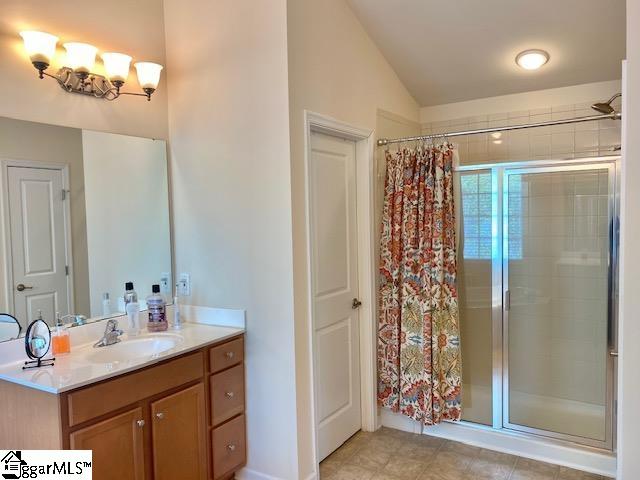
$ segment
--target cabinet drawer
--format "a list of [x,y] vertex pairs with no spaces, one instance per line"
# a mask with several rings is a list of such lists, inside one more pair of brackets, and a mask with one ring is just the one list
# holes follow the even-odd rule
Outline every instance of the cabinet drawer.
[[243,362],[244,346],[244,341],[242,337],[212,348],[210,349],[210,365],[211,373],[215,373],[240,363]]
[[212,413],[212,424],[217,425],[243,412],[244,410],[244,366],[242,364],[212,376],[210,387],[211,391]]
[[245,416],[241,415],[233,420],[213,430],[212,435],[213,461],[213,476],[214,480],[222,478],[226,475],[237,470],[245,464],[246,458],[245,421]]
[[139,401],[146,398],[203,377],[203,352],[192,353],[166,363],[112,379],[104,382],[71,392],[68,397],[69,426],[73,426]]

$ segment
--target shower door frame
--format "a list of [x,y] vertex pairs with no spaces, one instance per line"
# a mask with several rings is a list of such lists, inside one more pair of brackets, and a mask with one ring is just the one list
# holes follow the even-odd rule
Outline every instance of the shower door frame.
[[[617,311],[618,233],[620,155],[570,159],[535,160],[459,166],[455,168],[456,172],[482,171],[491,173],[492,189],[492,283],[492,428],[550,439],[569,442],[575,445],[613,451],[615,447],[615,411],[616,363],[612,352],[617,351]],[[509,174],[524,173],[537,173],[586,170],[609,169],[608,211],[610,220],[608,228],[609,244],[607,330],[606,401],[605,412],[605,440],[602,441],[509,423],[508,311],[505,307],[506,293],[508,289],[508,227],[506,210],[508,190],[503,186]],[[467,425],[486,428],[473,422],[463,421]]]

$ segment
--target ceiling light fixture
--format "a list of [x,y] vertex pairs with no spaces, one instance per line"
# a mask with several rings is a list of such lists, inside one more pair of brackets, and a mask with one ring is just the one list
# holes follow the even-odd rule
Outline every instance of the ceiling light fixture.
[[550,56],[546,51],[538,49],[532,49],[521,52],[517,55],[515,60],[518,65],[523,68],[527,70],[534,70],[538,69],[544,65],[549,61]]
[[24,31],[19,33],[23,39],[25,48],[33,65],[38,70],[41,80],[45,76],[55,79],[64,90],[70,93],[78,93],[108,100],[114,100],[122,95],[144,96],[150,101],[159,83],[162,65],[149,62],[139,62],[135,64],[139,83],[144,93],[120,92],[121,88],[127,80],[132,57],[121,53],[109,52],[101,55],[107,77],[92,72],[98,49],[91,45],[84,43],[72,42],[64,44],[66,55],[65,65],[55,74],[50,74],[46,72],[55,54],[58,37],[47,33],[34,31]]

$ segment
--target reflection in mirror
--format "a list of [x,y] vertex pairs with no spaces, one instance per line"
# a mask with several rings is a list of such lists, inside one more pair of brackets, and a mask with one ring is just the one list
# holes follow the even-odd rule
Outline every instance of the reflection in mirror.
[[22,329],[20,324],[16,318],[11,315],[7,314],[0,314],[0,339],[4,340],[8,340],[18,338]]
[[[171,247],[170,242],[166,147],[164,141],[76,129],[4,118],[0,117],[0,158],[2,162],[2,237],[5,255],[0,257],[0,266],[6,275],[0,276],[0,309],[14,315],[22,329],[41,312],[48,324],[54,325],[57,312],[65,318],[65,323],[82,323],[85,318],[103,318],[124,312],[123,297],[125,282],[133,281],[144,309],[144,298],[151,293],[151,284],[160,284],[167,301],[172,299]],[[0,341],[11,338],[0,330]]]

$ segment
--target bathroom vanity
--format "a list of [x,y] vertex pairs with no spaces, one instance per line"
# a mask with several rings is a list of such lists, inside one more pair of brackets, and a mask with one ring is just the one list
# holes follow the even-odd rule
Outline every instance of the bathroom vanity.
[[[93,451],[93,479],[175,479],[214,480],[231,478],[245,463],[244,329],[188,323],[179,333],[149,334],[124,339],[121,343],[98,349],[89,344],[76,347],[69,356],[59,358],[53,367],[23,372],[19,361],[0,366],[0,400],[4,413],[0,418],[0,449],[80,449]],[[142,351],[161,344],[172,348],[150,355]]]

